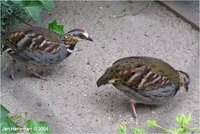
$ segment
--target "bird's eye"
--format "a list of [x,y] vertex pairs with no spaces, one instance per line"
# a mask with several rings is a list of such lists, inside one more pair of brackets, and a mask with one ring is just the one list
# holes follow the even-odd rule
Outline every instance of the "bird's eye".
[[82,34],[79,35],[80,38],[84,38],[85,36]]

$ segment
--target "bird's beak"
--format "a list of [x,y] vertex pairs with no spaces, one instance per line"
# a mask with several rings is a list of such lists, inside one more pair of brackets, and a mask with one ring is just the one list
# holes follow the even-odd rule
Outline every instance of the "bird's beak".
[[92,41],[94,40],[90,37],[86,38],[86,40]]

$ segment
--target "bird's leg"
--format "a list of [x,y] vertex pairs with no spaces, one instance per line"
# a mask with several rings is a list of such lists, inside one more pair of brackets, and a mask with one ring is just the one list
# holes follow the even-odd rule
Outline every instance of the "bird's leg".
[[15,63],[16,65],[16,60],[14,59],[12,59],[12,64],[11,62],[12,69],[11,69],[9,77],[13,80],[14,80],[14,77],[16,72]]
[[36,77],[43,80],[47,80],[47,78],[42,76],[39,74],[38,73],[35,68],[31,67],[27,65],[26,64],[26,69],[29,71]]
[[137,115],[135,107],[135,103],[133,102],[131,102],[132,117],[136,119],[137,119]]

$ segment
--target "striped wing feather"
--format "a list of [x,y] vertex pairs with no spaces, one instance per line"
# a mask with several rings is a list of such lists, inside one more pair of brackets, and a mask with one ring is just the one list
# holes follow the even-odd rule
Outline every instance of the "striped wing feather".
[[10,43],[7,43],[7,47],[9,50],[9,48],[15,51],[35,51],[39,52],[41,51],[45,51],[49,53],[53,53],[57,52],[60,48],[58,42],[59,44],[59,39],[57,34],[44,28],[36,27],[34,27],[30,29],[18,30],[17,30],[8,34],[7,37],[7,41]]
[[173,84],[178,87],[177,71],[173,69],[170,65],[163,61],[158,59],[147,57],[128,57],[119,60],[114,63],[112,67],[114,69],[116,69],[116,76],[125,83],[125,84],[133,89],[142,91],[147,90],[152,90],[167,86],[168,85]]

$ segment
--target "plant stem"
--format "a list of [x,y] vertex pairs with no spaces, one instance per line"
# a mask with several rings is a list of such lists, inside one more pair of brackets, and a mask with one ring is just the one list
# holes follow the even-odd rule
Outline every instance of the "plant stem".
[[169,129],[167,129],[159,125],[157,125],[155,126],[161,129],[165,132],[167,133],[176,134],[173,130]]
[[200,132],[200,128],[186,128],[186,131],[194,131],[199,130]]

